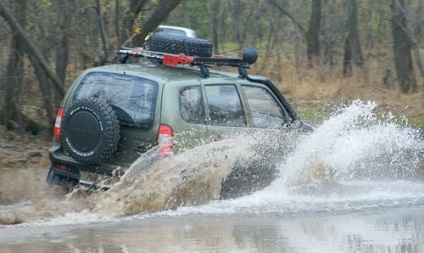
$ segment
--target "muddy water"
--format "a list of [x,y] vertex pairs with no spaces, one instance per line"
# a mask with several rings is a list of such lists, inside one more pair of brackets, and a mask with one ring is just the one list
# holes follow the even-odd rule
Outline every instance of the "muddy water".
[[[357,101],[342,108],[318,127],[314,133],[305,135],[290,134],[274,136],[242,136],[197,148],[176,156],[158,160],[145,169],[142,158],[136,162],[121,182],[108,191],[88,195],[82,188],[66,195],[54,189],[42,189],[38,197],[24,198],[0,207],[0,219],[4,223],[21,223],[16,225],[0,225],[0,252],[21,252],[37,249],[42,252],[241,252],[423,252],[424,216],[424,184],[423,180],[424,142],[418,132],[386,115],[375,115],[376,104]],[[222,181],[230,176],[234,167],[253,164],[264,163],[272,161],[279,175],[266,187],[244,196],[226,200],[220,199]]]
[[283,215],[279,214],[211,215],[198,214],[182,215],[159,215],[152,217],[136,218],[129,220],[71,225],[31,227],[8,229],[8,233],[1,233],[0,252],[36,252],[371,252],[423,252],[424,248],[423,229],[424,208],[402,208],[382,209],[331,215],[319,213]]

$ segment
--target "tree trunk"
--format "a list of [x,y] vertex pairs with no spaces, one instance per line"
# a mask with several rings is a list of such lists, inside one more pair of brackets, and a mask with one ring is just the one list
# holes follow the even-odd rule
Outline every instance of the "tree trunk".
[[244,35],[243,37],[244,31],[244,25],[242,20],[242,16],[243,4],[239,1],[228,1],[228,3],[229,11],[232,17],[233,22],[232,25],[232,29],[234,36],[235,34],[235,39],[238,44],[239,49],[241,50],[244,46]]
[[421,36],[422,31],[422,27],[424,23],[424,18],[419,16],[419,15],[423,15],[424,9],[424,2],[420,1],[418,6],[415,11],[411,10],[411,8],[408,8],[408,13],[413,16],[412,20],[409,20],[411,29],[410,33],[411,40],[411,44],[413,51],[416,64],[420,73],[423,78],[424,76],[424,64],[421,55],[421,51],[419,45],[419,39]]
[[218,32],[219,26],[219,17],[218,15],[220,8],[221,3],[219,2],[222,0],[214,0],[211,16],[212,16],[212,22],[213,40],[214,50],[215,54],[219,54],[219,46],[218,48],[219,40]]
[[109,46],[108,45],[108,41],[105,27],[104,23],[103,16],[101,8],[100,0],[96,0],[96,8],[98,23],[98,29],[100,30],[100,34],[102,43],[102,50],[99,61],[99,65],[102,66],[106,64],[108,60],[108,50]]
[[393,49],[394,55],[395,66],[397,75],[397,79],[399,83],[402,93],[412,93],[416,92],[417,88],[417,83],[415,77],[412,58],[411,51],[411,43],[409,35],[407,29],[407,25],[406,18],[403,12],[405,5],[404,0],[392,0],[391,4],[392,16]]
[[308,32],[306,33],[307,47],[307,55],[310,65],[314,66],[320,62],[320,45],[319,36],[321,27],[322,5],[322,0],[312,0],[311,16],[310,19]]
[[[11,48],[7,65],[6,72],[6,81],[4,89],[4,93],[2,109],[0,112],[0,123],[10,130],[17,128],[23,124],[23,119],[22,114],[17,105],[20,100],[20,87],[23,81],[23,77],[22,73],[23,71],[23,46],[18,37],[18,35],[13,35],[12,37]],[[21,13],[24,13],[21,7],[20,9]]]
[[357,5],[356,0],[347,0],[347,10],[348,18],[346,26],[347,31],[347,35],[345,43],[344,51],[343,70],[343,77],[350,76],[352,73],[352,60],[358,66],[362,68],[363,66],[363,56],[361,48],[357,26]]
[[[59,41],[56,50],[55,69],[55,73],[63,85],[66,79],[66,75],[68,62],[69,43],[70,31],[70,26],[72,18],[70,5],[73,6],[73,0],[58,0],[58,12],[60,12],[59,16],[61,16],[60,23],[60,28]],[[62,96],[56,90],[55,95],[55,104],[58,106],[61,102]],[[47,97],[47,93],[43,92],[43,97]],[[34,66],[35,72],[39,72],[35,69],[38,67]],[[40,84],[41,88],[44,85]],[[48,83],[48,81],[42,81]],[[39,77],[40,83],[41,81]]]
[[120,23],[121,10],[120,5],[120,0],[115,0],[115,8],[114,15],[115,13],[114,25],[115,35],[117,39],[116,38],[117,44],[117,45],[121,45],[123,42],[121,36],[121,31],[120,33],[121,28]]

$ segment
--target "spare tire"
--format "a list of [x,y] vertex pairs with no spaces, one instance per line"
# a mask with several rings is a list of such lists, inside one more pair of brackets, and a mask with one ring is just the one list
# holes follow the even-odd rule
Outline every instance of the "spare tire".
[[172,35],[167,34],[163,33],[158,33],[151,36],[147,44],[149,50],[158,52],[174,54],[178,54],[182,53],[188,56],[211,57],[213,51],[213,47],[212,43],[206,40],[188,37]]
[[75,102],[72,106],[66,110],[63,121],[62,130],[62,145],[65,151],[76,160],[88,164],[96,164],[109,160],[117,148],[120,136],[119,122],[115,113],[110,106],[104,101],[93,98],[85,98]]

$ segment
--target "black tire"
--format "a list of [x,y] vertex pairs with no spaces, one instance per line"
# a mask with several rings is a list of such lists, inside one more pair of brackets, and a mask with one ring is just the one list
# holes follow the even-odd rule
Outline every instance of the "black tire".
[[213,50],[213,44],[206,40],[188,37],[157,33],[150,38],[148,42],[148,50],[153,51],[174,54],[178,54],[182,53],[188,56],[211,57]]
[[62,128],[62,145],[65,151],[76,160],[88,164],[96,164],[109,160],[117,148],[120,137],[120,133],[119,122],[115,113],[109,105],[104,101],[93,98],[85,98],[76,102],[67,110],[64,116]]

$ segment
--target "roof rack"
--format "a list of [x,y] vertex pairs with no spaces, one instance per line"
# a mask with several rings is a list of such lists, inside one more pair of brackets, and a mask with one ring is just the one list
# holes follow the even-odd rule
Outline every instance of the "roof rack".
[[118,52],[118,59],[119,63],[126,63],[129,57],[140,57],[159,60],[163,65],[170,66],[184,65],[199,66],[201,75],[204,79],[209,77],[209,69],[207,68],[213,65],[220,66],[229,66],[238,68],[240,78],[247,78],[247,69],[249,69],[249,65],[253,64],[257,58],[257,51],[253,48],[246,48],[243,53],[243,58],[235,58],[218,55],[211,57],[188,56],[182,53],[178,54],[172,54],[145,50],[142,48],[138,48],[122,47]]

